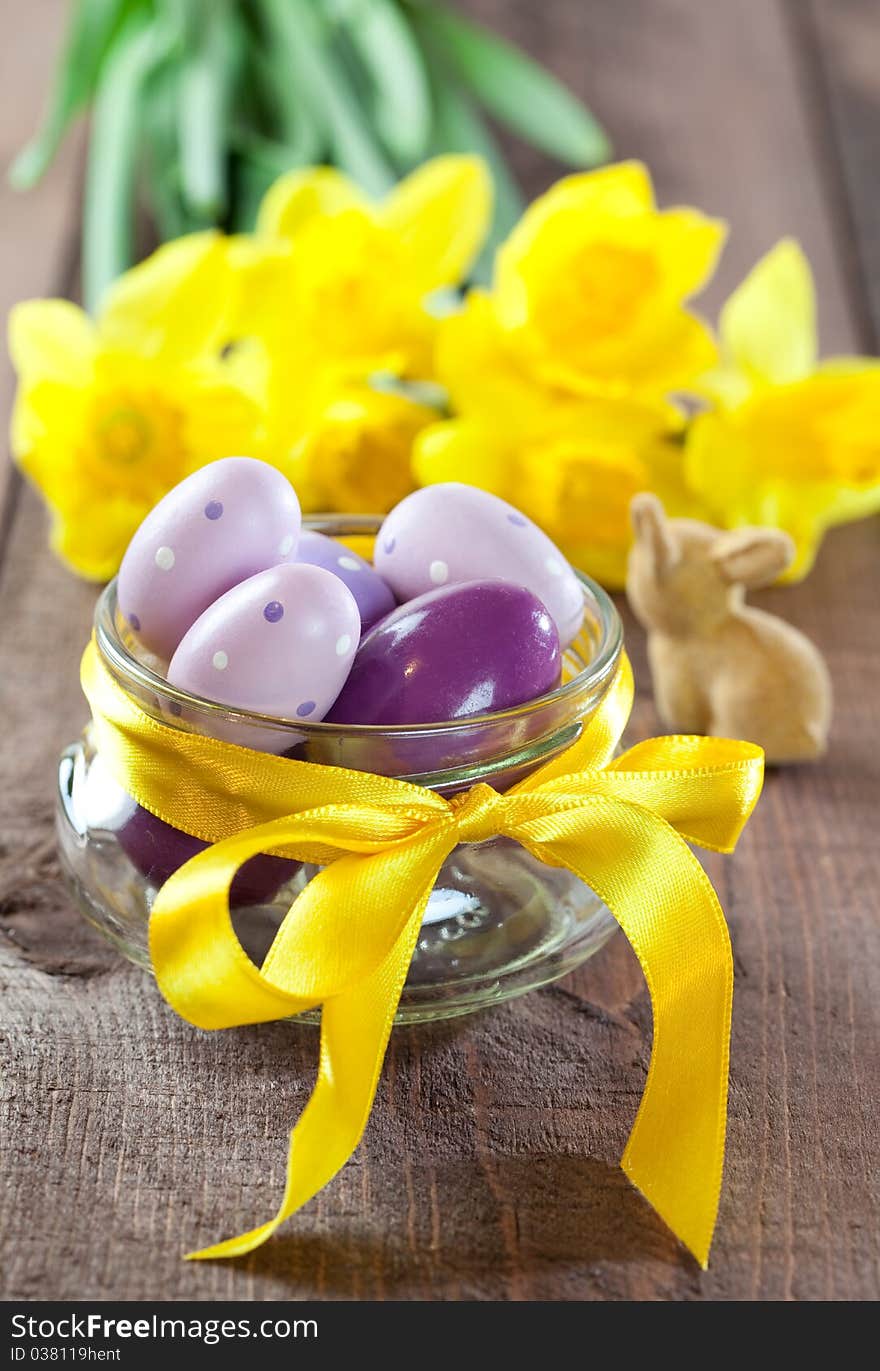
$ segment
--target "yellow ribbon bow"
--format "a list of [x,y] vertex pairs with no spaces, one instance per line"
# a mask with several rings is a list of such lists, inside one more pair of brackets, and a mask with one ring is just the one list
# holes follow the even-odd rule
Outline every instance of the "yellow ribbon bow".
[[[125,693],[105,668],[93,641],[84,654],[81,679],[92,710],[97,749],[117,781],[138,803],[165,821],[213,845],[184,864],[162,885],[151,912],[150,951],[159,988],[177,1013],[200,1028],[214,1029],[279,1019],[322,1004],[320,1062],[317,1083],[290,1140],[286,1190],[276,1217],[247,1233],[192,1254],[199,1258],[230,1257],[250,1252],[329,1181],[351,1156],[367,1124],[392,1023],[438,868],[456,846],[506,834],[548,865],[566,868],[590,885],[616,917],[641,962],[653,1005],[653,1048],[643,1097],[621,1164],[627,1175],[704,1267],[715,1223],[723,1165],[733,971],[727,927],[713,887],[686,842],[723,852],[732,850],[761,790],[764,754],[753,744],[712,738],[672,736],[648,740],[613,758],[633,701],[632,673],[625,656],[604,699],[572,746],[502,795],[483,783],[448,800],[425,788],[386,777],[265,754],[194,734],[150,717]],[[294,900],[260,969],[248,959],[233,930],[228,903],[229,884],[243,861],[267,851],[324,867]]]

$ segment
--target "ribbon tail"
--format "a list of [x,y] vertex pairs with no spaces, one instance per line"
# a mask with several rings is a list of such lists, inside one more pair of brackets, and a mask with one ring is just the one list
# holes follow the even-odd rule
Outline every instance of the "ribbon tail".
[[621,1164],[631,1181],[705,1269],[717,1215],[724,1158],[733,977],[732,953],[725,919],[710,881],[682,838],[660,817],[627,802],[597,795],[578,808],[518,825],[515,837],[541,859],[567,868],[591,886],[615,916],[639,960],[650,992],[653,1014],[653,1042],[650,1066],[640,1107]]
[[536,790],[568,774],[585,769],[604,767],[610,762],[620,741],[630,715],[634,694],[634,683],[631,665],[626,653],[622,651],[612,683],[600,704],[586,722],[578,740],[564,752],[528,775],[508,792],[512,795]]
[[[268,1222],[241,1235],[186,1255],[191,1259],[202,1260],[241,1256],[261,1245],[289,1218],[332,1179],[357,1149],[371,1111],[393,1021],[437,872],[455,839],[446,833],[426,839],[404,865],[397,854],[387,854],[394,864],[385,875],[377,865],[372,881],[372,896],[392,907],[402,904],[412,910],[386,957],[358,982],[325,1001],[322,1011],[320,1062],[315,1088],[290,1138],[285,1194],[276,1215]],[[273,981],[281,979],[285,949],[283,941],[271,949],[263,968],[271,967]]]
[[390,1032],[431,889],[427,889],[386,959],[362,983],[324,1004],[322,1014],[320,1063],[317,1081],[309,1101],[290,1137],[285,1195],[274,1219],[242,1235],[186,1255],[190,1259],[206,1260],[246,1255],[264,1242],[289,1218],[332,1179],[357,1149],[371,1111]]

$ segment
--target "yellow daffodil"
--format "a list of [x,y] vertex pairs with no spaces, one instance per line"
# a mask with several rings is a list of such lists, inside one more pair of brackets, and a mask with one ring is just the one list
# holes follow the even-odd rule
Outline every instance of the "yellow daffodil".
[[413,443],[417,434],[436,419],[436,411],[396,393],[386,393],[365,385],[353,386],[332,398],[313,419],[303,437],[292,446],[286,470],[298,492],[304,510],[338,510],[356,513],[387,512],[415,487],[411,466]]
[[610,585],[622,586],[630,537],[628,505],[637,490],[656,489],[675,513],[692,513],[682,480],[681,414],[672,406],[651,398],[576,395],[541,384],[527,371],[499,325],[489,297],[474,291],[462,312],[443,322],[438,350],[438,371],[457,417],[425,428],[415,441],[414,472],[420,483],[462,480],[496,493],[527,509],[578,566]]
[[425,377],[430,360],[434,318],[425,304],[434,292],[461,284],[485,238],[491,211],[491,187],[485,165],[475,156],[445,156],[430,161],[402,181],[379,203],[370,202],[342,173],[326,167],[293,172],[281,177],[268,192],[259,211],[255,236],[237,245],[243,280],[240,316],[244,332],[264,338],[274,364],[287,370],[293,383],[297,369],[318,359],[320,367],[361,378],[376,370]]
[[238,452],[254,453],[261,422],[260,411],[233,361],[220,358],[231,300],[226,249],[220,236],[210,233],[191,236],[160,249],[147,261],[118,280],[95,321],[75,305],[61,300],[30,301],[16,306],[10,317],[10,350],[20,379],[12,425],[13,454],[51,508],[53,547],[72,568],[88,578],[105,579],[114,573],[132,533],[159,498],[189,472],[209,461]]
[[292,478],[305,508],[385,511],[413,487],[409,458],[413,437],[435,414],[417,402],[370,387],[370,378],[379,373],[425,379],[431,372],[436,319],[428,297],[461,283],[482,244],[491,213],[491,185],[484,164],[475,157],[449,156],[430,161],[399,184],[381,203],[370,202],[344,174],[325,167],[286,174],[266,193],[253,237],[231,241],[230,257],[240,282],[236,332],[250,340],[243,351],[253,359],[261,348],[267,438],[266,455]]
[[686,475],[693,490],[725,526],[762,522],[786,529],[797,543],[797,558],[786,579],[799,579],[809,570],[826,527],[880,510],[880,363],[873,359],[844,358],[818,362],[814,289],[809,265],[795,241],[783,240],[759,263],[726,303],[720,320],[721,365],[703,379],[703,389],[718,407],[695,418],[687,442]]
[[628,163],[562,180],[531,206],[499,252],[491,292],[472,292],[461,312],[440,324],[436,358],[436,375],[447,389],[455,418],[424,430],[417,441],[413,467],[419,481],[468,480],[525,506],[575,563],[610,585],[622,585],[630,536],[628,501],[640,489],[656,490],[675,514],[703,513],[683,480],[682,415],[667,396],[715,362],[713,335],[683,304],[709,277],[724,238],[724,227],[691,209],[656,210],[649,175],[639,163]]
[[578,393],[663,394],[683,386],[711,366],[716,355],[712,335],[704,324],[684,308],[684,302],[704,285],[712,272],[726,233],[723,225],[688,207],[657,211],[649,174],[642,164],[630,162],[563,179],[529,207],[498,254],[492,296],[495,314],[508,342],[531,372],[544,383]]

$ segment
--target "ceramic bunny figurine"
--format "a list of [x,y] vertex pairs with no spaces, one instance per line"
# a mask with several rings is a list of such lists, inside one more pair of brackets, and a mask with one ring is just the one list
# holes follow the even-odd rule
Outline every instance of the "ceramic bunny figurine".
[[627,595],[634,614],[648,632],[648,651],[657,710],[666,728],[753,741],[764,748],[768,762],[794,762],[819,757],[825,750],[831,714],[831,686],[825,663],[816,648],[802,633],[780,619],[744,604],[744,590],[771,583],[790,563],[795,549],[788,535],[776,529],[752,527],[723,531],[689,519],[668,519],[658,498],[642,492],[630,504],[635,538],[628,564]]

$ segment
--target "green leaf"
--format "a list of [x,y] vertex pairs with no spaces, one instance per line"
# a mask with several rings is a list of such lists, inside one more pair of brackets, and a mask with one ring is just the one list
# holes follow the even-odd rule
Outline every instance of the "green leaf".
[[345,29],[369,76],[371,89],[370,105],[378,131],[391,154],[406,165],[424,159],[430,134],[432,113],[428,83],[421,53],[408,23],[395,0],[358,0],[345,11]]
[[245,125],[232,126],[230,133],[230,145],[234,153],[239,159],[252,164],[267,178],[267,187],[273,180],[294,168],[311,164],[311,159],[297,156],[296,151],[289,146],[264,136]]
[[29,189],[41,178],[53,159],[72,119],[89,101],[95,88],[99,72],[113,38],[125,16],[134,8],[132,0],[77,0],[71,10],[66,40],[50,95],[50,103],[39,132],[18,155],[9,171],[10,183],[18,189]]
[[345,67],[331,49],[332,29],[314,6],[314,0],[260,0],[271,32],[290,64],[291,78],[296,81],[306,102],[321,113],[326,123],[335,161],[371,195],[383,195],[394,182],[393,172],[365,121]]
[[587,109],[561,82],[516,47],[469,20],[438,6],[416,6],[411,15],[416,31],[444,57],[455,74],[490,113],[529,142],[561,160],[577,166],[592,166],[607,159],[611,149],[605,133]]
[[243,153],[233,159],[233,190],[231,231],[235,233],[249,232],[253,230],[261,201],[275,178],[276,173],[268,170],[262,161]]
[[491,278],[495,252],[498,246],[507,236],[523,213],[524,200],[494,139],[467,96],[439,70],[434,68],[432,86],[434,109],[433,151],[478,153],[486,162],[492,175],[494,186],[494,208],[493,221],[487,240],[471,274],[472,280],[480,284],[486,284]]
[[162,240],[166,241],[205,227],[205,221],[189,212],[182,199],[177,116],[179,101],[180,63],[166,59],[151,74],[145,84],[142,115],[142,128],[147,153],[145,175],[149,203]]
[[272,45],[268,51],[253,47],[250,57],[253,70],[252,79],[256,79],[273,127],[277,132],[277,140],[270,140],[277,149],[284,149],[291,165],[305,165],[320,161],[328,145],[328,136],[319,111],[310,105],[295,81],[291,79],[290,65],[283,51]]
[[133,13],[118,35],[102,68],[95,97],[84,197],[83,264],[83,289],[87,308],[95,312],[106,287],[133,262],[134,198],[143,90],[148,75],[164,53],[164,33],[144,13]]
[[230,18],[229,0],[211,0],[211,4],[200,11],[186,46],[180,81],[179,128],[183,197],[191,211],[212,221],[218,221],[225,211],[227,198],[226,181],[227,125],[234,91],[241,68],[242,53],[239,43],[239,32]]

